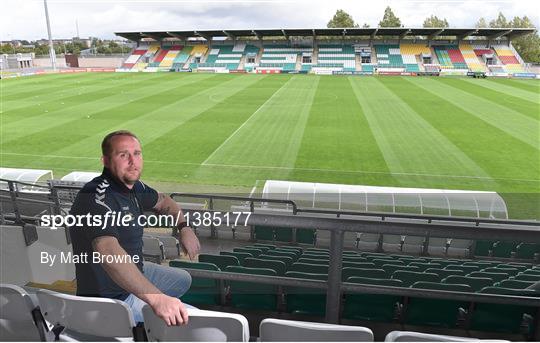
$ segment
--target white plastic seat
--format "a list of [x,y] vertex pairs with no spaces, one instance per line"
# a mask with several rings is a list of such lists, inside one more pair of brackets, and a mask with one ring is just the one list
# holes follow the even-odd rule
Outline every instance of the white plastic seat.
[[145,328],[147,335],[149,341],[174,341],[178,342],[195,341],[220,342],[234,341],[241,342],[248,342],[250,337],[249,332],[249,325],[247,320],[243,315],[222,312],[210,311],[188,308],[189,321],[187,325],[169,326],[161,318],[157,317],[149,306],[145,305],[142,310],[145,324]]
[[26,243],[23,228],[22,226],[0,225],[0,261],[1,279],[2,283],[7,283],[22,286],[33,280],[31,262],[29,258],[29,247]]
[[61,339],[72,340],[86,340],[97,341],[101,340],[116,341],[132,341],[135,324],[132,313],[128,305],[122,301],[107,298],[93,297],[84,297],[64,294],[42,289],[37,291],[37,296],[44,319],[53,326],[62,326],[65,328],[60,337]]
[[174,237],[170,236],[171,237],[164,236],[163,237],[159,237],[159,239],[162,243],[165,256],[167,259],[171,259],[178,258],[180,255],[180,244],[178,240]]
[[471,240],[461,239],[452,239],[449,246],[447,250],[447,256],[450,257],[462,257],[462,258],[471,256],[470,255],[470,250],[473,243]]
[[481,341],[475,338],[469,337],[464,337],[452,336],[433,334],[429,334],[417,332],[405,331],[392,331],[385,336],[385,342],[449,342],[454,342],[477,341]]
[[389,235],[385,234],[384,236],[383,234],[382,246],[382,250],[385,252],[401,252],[401,248],[402,238],[400,235]]
[[373,341],[373,332],[368,328],[357,326],[350,326],[310,322],[297,321],[268,318],[263,320],[260,325],[260,341],[281,341],[300,342],[298,341],[327,342],[338,341],[345,342],[349,341],[364,342],[369,342]]
[[405,236],[402,247],[402,252],[420,255],[423,251],[423,247],[425,239],[425,237],[419,236]]
[[46,334],[44,324],[40,318],[39,310],[37,307],[37,301],[33,300],[31,296],[23,289],[19,286],[7,284],[0,284],[0,341],[38,341],[46,339]]
[[148,258],[149,258],[154,262],[160,264],[162,259],[164,259],[163,245],[159,239],[151,236],[143,236],[142,241],[143,239],[143,255]]
[[448,240],[447,238],[431,237],[429,239],[428,250],[428,254],[431,256],[446,256],[447,244]]
[[358,249],[361,251],[369,251],[373,252],[378,250],[379,244],[379,240],[380,236],[379,234],[369,233],[360,233],[360,235],[358,245]]

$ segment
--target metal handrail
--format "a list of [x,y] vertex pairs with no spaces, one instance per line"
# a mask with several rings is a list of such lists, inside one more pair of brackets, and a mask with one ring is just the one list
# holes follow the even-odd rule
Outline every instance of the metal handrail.
[[207,199],[213,201],[214,199],[219,200],[230,200],[250,202],[252,213],[253,211],[253,203],[271,203],[286,204],[292,206],[293,214],[297,214],[298,208],[295,202],[291,200],[270,199],[264,198],[254,198],[238,196],[220,195],[194,194],[192,193],[171,193],[170,195],[174,200],[174,197],[187,197]]

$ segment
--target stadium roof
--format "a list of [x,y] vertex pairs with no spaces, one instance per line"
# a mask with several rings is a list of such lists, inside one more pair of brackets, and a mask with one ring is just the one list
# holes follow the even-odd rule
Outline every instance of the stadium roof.
[[430,39],[434,39],[441,36],[448,37],[455,37],[458,39],[463,39],[467,37],[485,37],[488,39],[496,39],[504,37],[511,39],[526,34],[535,32],[536,30],[532,28],[403,28],[400,27],[396,28],[331,28],[309,29],[270,29],[216,30],[171,31],[122,32],[117,32],[114,34],[133,41],[138,41],[145,38],[151,38],[158,41],[167,38],[177,38],[181,39],[196,38],[202,38],[210,40],[216,37],[227,37],[231,39],[245,37],[255,37],[259,38],[268,37],[313,36],[313,37],[324,36],[341,36],[345,37],[354,36],[386,37],[391,36],[399,36],[400,38],[420,36],[425,36]]

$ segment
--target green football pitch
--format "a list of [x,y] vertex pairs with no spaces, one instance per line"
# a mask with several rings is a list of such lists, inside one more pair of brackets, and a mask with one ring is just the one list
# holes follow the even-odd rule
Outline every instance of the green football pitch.
[[312,75],[250,75],[179,73],[83,73],[35,76],[1,81],[1,166],[6,167],[52,169],[57,178],[72,171],[100,171],[100,142],[104,135],[113,130],[128,129],[137,134],[142,142],[145,159],[144,179],[151,182],[248,188],[267,179],[387,186],[496,191],[511,194],[540,194],[540,82],[533,80],[409,77],[316,76]]

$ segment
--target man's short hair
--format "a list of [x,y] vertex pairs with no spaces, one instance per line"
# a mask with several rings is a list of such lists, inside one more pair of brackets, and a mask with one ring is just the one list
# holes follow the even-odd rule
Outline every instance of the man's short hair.
[[105,136],[101,144],[102,154],[104,156],[110,156],[110,155],[112,151],[112,141],[114,137],[119,136],[128,136],[132,137],[136,139],[140,142],[137,136],[131,132],[127,130],[120,130],[109,133]]

